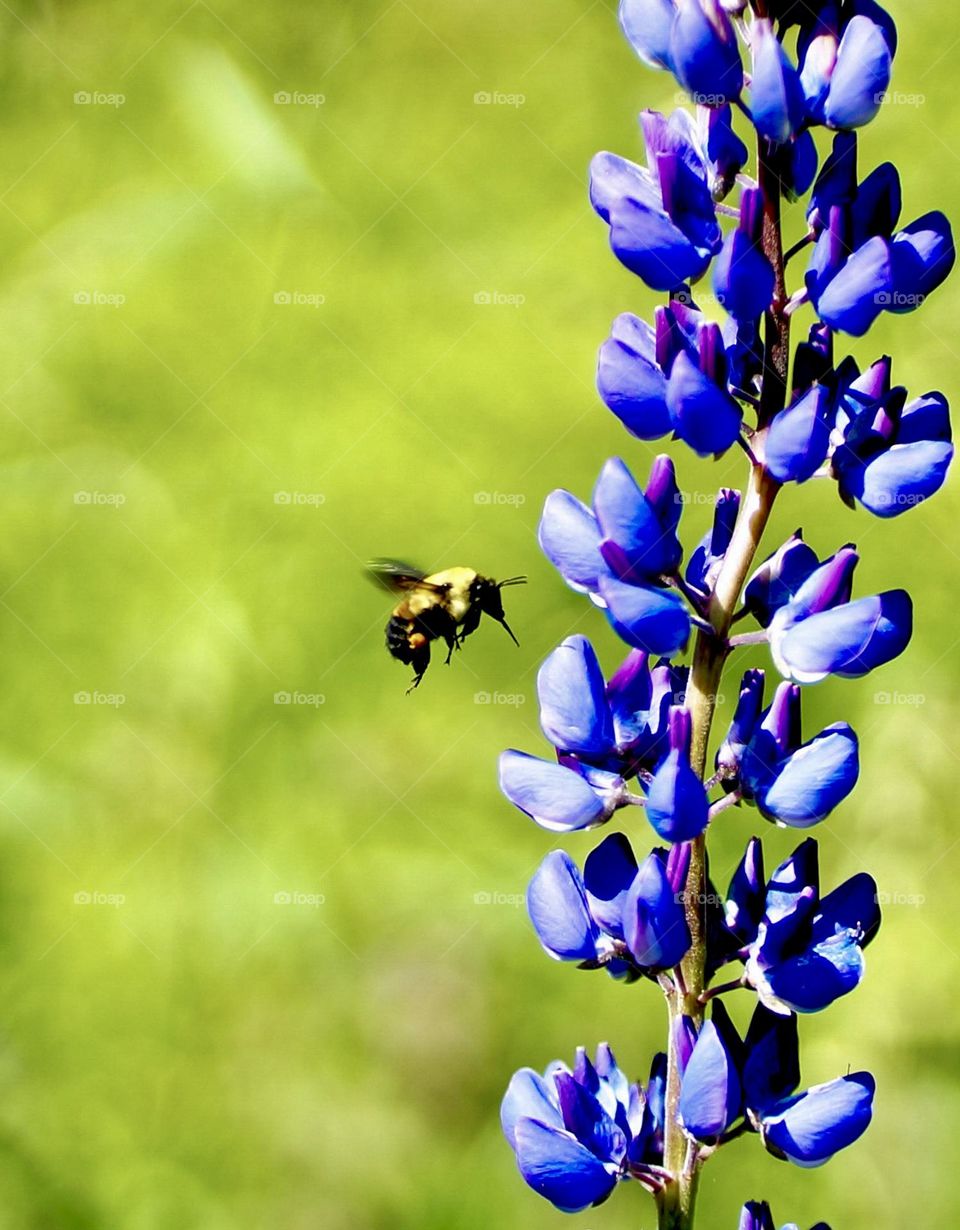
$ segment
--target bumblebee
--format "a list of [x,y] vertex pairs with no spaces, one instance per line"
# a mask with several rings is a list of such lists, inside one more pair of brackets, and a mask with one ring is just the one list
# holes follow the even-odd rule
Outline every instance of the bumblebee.
[[446,664],[450,663],[454,651],[461,648],[466,638],[476,630],[484,613],[502,625],[516,645],[520,645],[505,618],[501,593],[503,587],[525,583],[526,577],[518,576],[498,582],[466,567],[453,567],[430,575],[396,560],[382,559],[371,562],[367,569],[373,581],[401,596],[386,625],[386,646],[391,656],[413,667],[415,673],[408,692],[419,686],[430,662],[431,642],[442,639],[447,647]]

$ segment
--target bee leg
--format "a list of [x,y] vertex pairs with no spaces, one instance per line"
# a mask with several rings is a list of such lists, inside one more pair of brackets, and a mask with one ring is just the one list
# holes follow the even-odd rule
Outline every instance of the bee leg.
[[429,665],[430,659],[430,641],[424,639],[422,643],[418,644],[412,654],[410,661],[414,668],[415,673],[406,695],[418,687]]
[[448,648],[448,652],[445,660],[445,664],[449,665],[453,654],[454,650],[460,648],[460,641],[455,631],[445,636],[445,640]]

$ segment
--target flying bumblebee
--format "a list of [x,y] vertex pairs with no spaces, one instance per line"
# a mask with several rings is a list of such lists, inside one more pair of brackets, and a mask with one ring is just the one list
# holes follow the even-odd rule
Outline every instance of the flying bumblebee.
[[526,577],[520,576],[497,582],[466,567],[454,567],[428,575],[417,569],[395,560],[381,559],[369,563],[368,571],[373,581],[401,596],[386,625],[386,647],[393,657],[413,667],[415,673],[408,692],[419,685],[430,662],[431,642],[443,639],[448,649],[446,664],[450,662],[453,653],[478,626],[482,615],[486,614],[504,627],[516,645],[520,645],[505,618],[501,593],[503,587],[525,583]]

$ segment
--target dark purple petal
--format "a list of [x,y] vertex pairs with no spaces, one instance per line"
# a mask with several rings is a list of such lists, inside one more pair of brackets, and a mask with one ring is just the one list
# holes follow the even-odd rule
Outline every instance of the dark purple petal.
[[628,839],[621,833],[613,833],[588,855],[584,867],[584,882],[588,907],[593,917],[605,932],[617,939],[624,939],[623,916],[624,904],[637,875],[638,866]]

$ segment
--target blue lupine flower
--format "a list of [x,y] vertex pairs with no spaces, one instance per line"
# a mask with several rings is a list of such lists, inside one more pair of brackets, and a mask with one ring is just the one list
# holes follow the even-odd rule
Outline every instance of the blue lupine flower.
[[619,15],[623,32],[642,60],[653,67],[669,69],[696,100],[716,105],[736,100],[743,86],[743,71],[736,37],[728,17],[717,0],[621,0]]
[[912,636],[912,602],[905,590],[893,590],[851,602],[852,573],[860,559],[853,547],[845,547],[813,571],[785,604],[775,611],[768,628],[771,655],[781,675],[798,683],[815,683],[833,674],[848,678],[858,678],[901,654]]
[[746,189],[741,193],[740,216],[737,228],[727,235],[713,269],[713,284],[715,293],[727,312],[738,321],[748,322],[757,320],[769,307],[773,298],[775,277],[773,268],[763,251],[761,245],[764,207],[763,194],[759,189]]
[[697,360],[685,349],[678,353],[672,366],[666,392],[667,403],[675,433],[700,456],[721,455],[738,439],[743,411],[727,390],[728,364],[720,328],[715,324],[705,324],[698,331],[699,355]]
[[608,1045],[600,1044],[593,1064],[581,1047],[573,1070],[559,1061],[550,1065],[542,1077],[530,1068],[521,1069],[512,1077],[501,1106],[501,1125],[526,1182],[563,1212],[576,1212],[607,1200],[619,1181],[633,1178],[656,1189],[659,1181],[657,1167],[662,1165],[665,1055],[655,1056],[648,1086],[631,1085],[620,1070]]
[[773,1154],[802,1167],[811,1168],[824,1164],[837,1152],[855,1142],[869,1126],[875,1089],[875,1080],[869,1072],[858,1072],[810,1088],[789,1101],[776,1112],[764,1116],[761,1122],[761,1134],[765,1147]]
[[705,789],[701,780],[690,764],[691,718],[688,710],[678,707],[670,710],[669,725],[669,749],[655,771],[647,790],[646,808],[648,820],[661,838],[672,843],[689,841],[699,836],[707,827],[709,806]]
[[686,1133],[704,1144],[715,1144],[745,1115],[749,1127],[759,1131],[766,1147],[774,1155],[804,1167],[818,1166],[861,1136],[871,1119],[874,1082],[869,1073],[858,1073],[795,1093],[800,1077],[796,1016],[772,1014],[763,1004],[757,1004],[745,1040],[741,1040],[721,1002],[714,999],[710,1019],[702,1027],[681,1076],[679,1114]]
[[896,49],[896,31],[890,16],[871,0],[859,3],[823,4],[812,10],[802,26],[798,42],[801,80],[811,121],[839,129],[852,129],[866,124],[877,115],[890,82],[892,62]]
[[559,762],[548,761],[511,749],[502,754],[499,767],[500,785],[505,796],[540,825],[553,831],[571,831],[601,825],[630,800],[625,779],[653,769],[669,751],[668,713],[685,686],[686,672],[662,661],[651,669],[646,653],[633,650],[605,685],[593,646],[584,636],[569,637],[546,658],[537,680],[541,727],[558,752]]
[[713,525],[691,555],[684,574],[686,582],[695,589],[707,594],[714,584],[730,543],[740,506],[741,492],[728,488],[721,488],[717,497]]
[[624,463],[616,458],[606,462],[594,490],[592,511],[567,491],[555,491],[547,497],[538,530],[541,547],[572,589],[589,593],[594,602],[605,609],[608,620],[622,638],[635,648],[670,655],[687,643],[690,624],[686,608],[678,595],[663,588],[663,580],[677,571],[682,551],[675,532],[682,509],[672,462],[664,455],[654,460],[646,492],[641,491]]
[[810,217],[819,234],[805,278],[807,291],[820,318],[832,328],[861,337],[883,310],[901,313],[915,310],[946,278],[956,260],[951,226],[943,214],[934,210],[896,232],[901,200],[899,177],[892,164],[884,164],[856,186],[855,144],[839,135],[814,189]]
[[499,786],[506,797],[542,827],[551,831],[564,832],[595,827],[607,822],[619,806],[625,805],[628,791],[625,782],[616,774],[593,769],[571,757],[559,763],[552,763],[510,748],[502,753],[499,760]]
[[674,298],[668,307],[656,308],[654,328],[630,313],[621,314],[614,322],[611,335],[601,348],[598,356],[597,387],[603,400],[633,435],[646,440],[659,438],[671,431],[702,456],[723,452],[737,440],[743,413],[727,388],[744,341],[737,335],[726,349],[718,326],[705,321],[697,309]]
[[763,627],[767,627],[778,609],[788,602],[820,564],[817,555],[803,540],[802,531],[798,530],[757,568],[744,590],[744,606]]
[[742,1064],[741,1043],[721,1002],[715,1000],[710,1019],[703,1024],[683,1072],[678,1110],[680,1121],[688,1134],[707,1144],[718,1140],[742,1114],[744,1094],[739,1071]]
[[750,28],[752,63],[750,94],[750,109],[753,122],[759,134],[773,144],[782,144],[797,134],[805,119],[806,103],[798,71],[790,61],[769,20],[759,19],[753,22]]
[[[769,1205],[765,1201],[759,1202],[749,1201],[744,1206],[741,1213],[738,1230],[775,1230],[775,1225]],[[820,1222],[810,1230],[831,1230],[826,1223]],[[782,1230],[799,1230],[795,1223],[780,1228]]]
[[604,965],[615,977],[650,975],[677,965],[689,949],[691,938],[679,896],[685,880],[689,850],[675,856],[656,848],[639,867],[627,837],[612,833],[587,857],[583,874],[563,850],[549,853],[532,879],[527,892],[528,911],[543,948],[557,960],[575,962],[587,969]]
[[940,392],[928,392],[906,404],[906,390],[901,386],[891,387],[891,361],[884,356],[861,376],[853,364],[854,377],[842,391],[835,430],[838,436],[831,454],[831,466],[843,498],[852,504],[856,500],[877,516],[891,518],[928,498],[942,486],[953,455],[948,402]]
[[770,473],[781,483],[792,481],[803,482],[814,476],[828,455],[832,423],[835,416],[835,406],[830,390],[822,384],[815,384],[795,398],[791,405],[774,417],[768,432],[764,454],[764,462]]
[[763,671],[753,670],[744,675],[738,704],[729,732],[717,755],[717,767],[727,775],[727,788],[738,787],[745,801],[755,803],[763,817],[786,827],[807,828],[826,818],[851,792],[859,776],[859,748],[856,734],[847,723],[834,723],[809,740],[802,743],[800,687],[783,682],[777,689],[772,704],[761,712],[764,683]]
[[865,971],[863,951],[881,925],[876,883],[867,873],[858,873],[824,897],[820,897],[817,843],[811,838],[802,843],[771,877],[761,898],[759,887],[763,880],[763,858],[759,840],[753,838],[729,886],[726,910],[728,928],[743,945],[744,977],[756,990],[761,1003],[777,1014],[818,1012],[859,985]]
[[690,117],[681,111],[668,118],[655,111],[644,111],[640,118],[646,147],[648,167],[643,167],[606,151],[595,155],[590,168],[590,199],[595,210],[610,227],[610,246],[619,260],[654,290],[671,291],[687,282],[699,279],[720,247],[722,239],[705,166],[690,133]]

